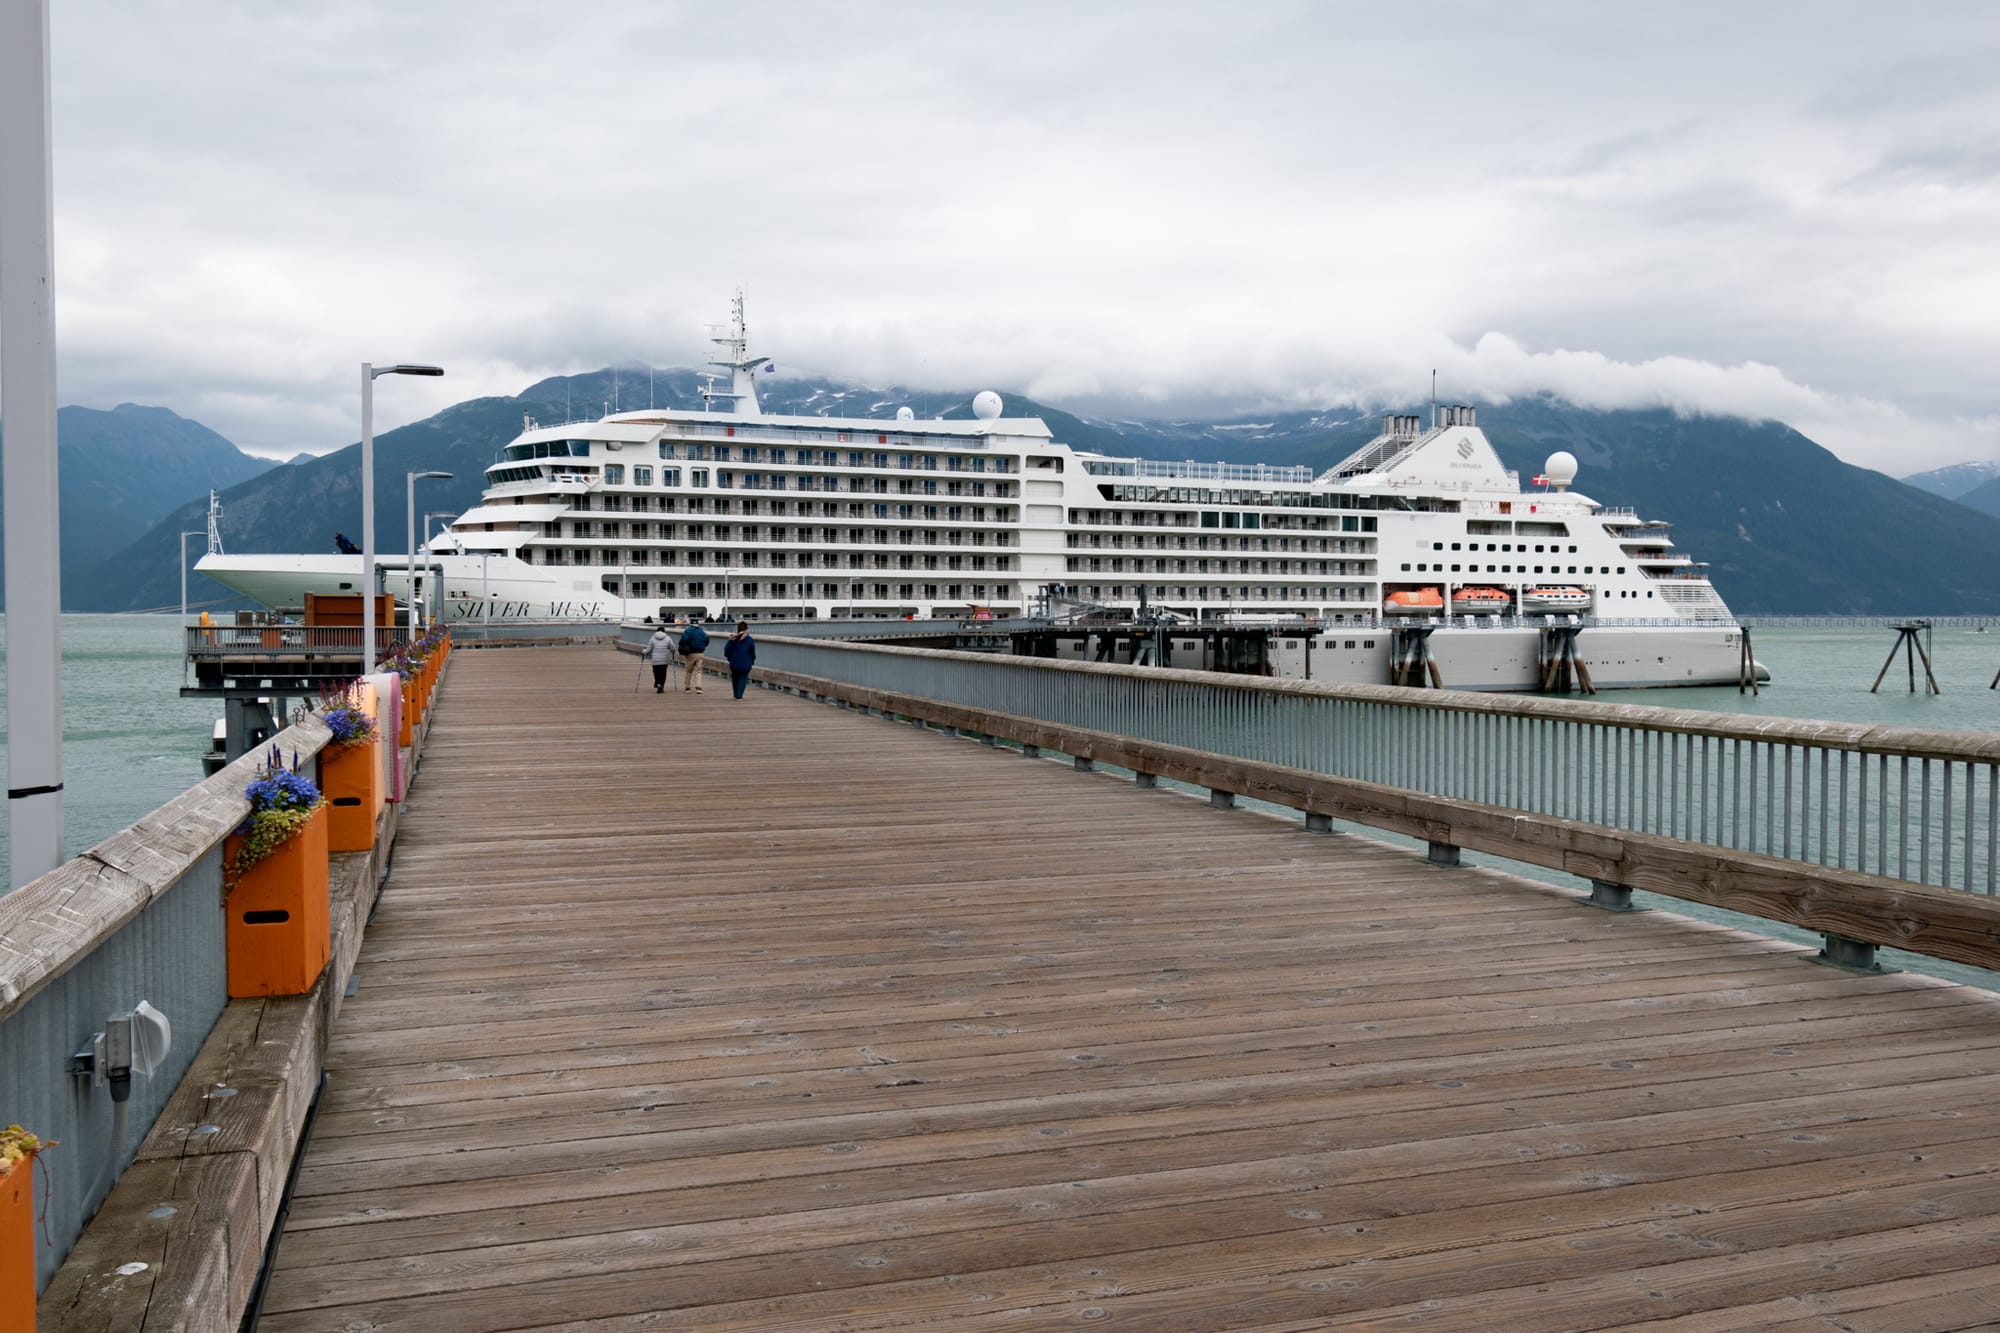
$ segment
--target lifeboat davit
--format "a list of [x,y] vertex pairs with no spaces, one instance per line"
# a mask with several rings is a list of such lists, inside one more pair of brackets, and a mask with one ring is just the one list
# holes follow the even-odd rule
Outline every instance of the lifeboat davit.
[[1384,598],[1384,614],[1401,615],[1442,614],[1444,607],[1444,600],[1440,589],[1432,586],[1391,592]]
[[1571,586],[1542,586],[1529,589],[1523,593],[1522,602],[1524,610],[1544,612],[1574,612],[1588,609],[1592,600],[1591,594],[1583,589]]
[[1453,612],[1460,614],[1491,614],[1507,611],[1511,601],[1504,591],[1489,587],[1472,586],[1457,589],[1452,596]]

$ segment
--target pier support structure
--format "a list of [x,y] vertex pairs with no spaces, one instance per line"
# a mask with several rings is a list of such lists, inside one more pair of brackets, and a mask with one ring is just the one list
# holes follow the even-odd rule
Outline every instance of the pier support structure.
[[1876,693],[1899,651],[1904,653],[1908,667],[1910,692],[1916,692],[1916,662],[1921,657],[1928,694],[1942,694],[1932,670],[1931,656],[1928,650],[1931,623],[1928,619],[1894,624],[1899,636],[1869,692]]
[[1547,625],[1539,631],[1538,665],[1541,692],[1548,693],[1596,693],[1587,665],[1578,653],[1577,640],[1582,628],[1577,625]]
[[1400,686],[1446,688],[1441,669],[1430,647],[1430,636],[1436,627],[1431,625],[1397,626],[1391,630],[1391,683]]

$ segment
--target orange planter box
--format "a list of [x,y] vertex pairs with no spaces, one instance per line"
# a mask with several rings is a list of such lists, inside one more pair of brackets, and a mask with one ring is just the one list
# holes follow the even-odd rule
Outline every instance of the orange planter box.
[[28,1330],[35,1328],[37,1299],[36,1280],[32,1156],[20,1160],[9,1170],[0,1170],[0,1328]]
[[[329,807],[323,805],[315,810],[301,831],[252,868],[230,889],[226,899],[227,990],[231,999],[308,993],[330,959],[330,912],[328,854]],[[225,865],[232,861],[242,840],[233,835],[224,842]]]
[[321,790],[329,805],[328,851],[333,852],[367,851],[374,846],[377,816],[381,805],[380,765],[373,740],[357,745],[329,746],[321,751],[319,765]]

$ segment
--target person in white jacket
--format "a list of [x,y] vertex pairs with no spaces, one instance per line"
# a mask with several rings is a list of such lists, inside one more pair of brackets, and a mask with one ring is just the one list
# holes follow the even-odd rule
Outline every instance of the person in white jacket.
[[668,674],[675,650],[674,640],[662,625],[648,641],[643,652],[651,666],[656,692],[664,692]]

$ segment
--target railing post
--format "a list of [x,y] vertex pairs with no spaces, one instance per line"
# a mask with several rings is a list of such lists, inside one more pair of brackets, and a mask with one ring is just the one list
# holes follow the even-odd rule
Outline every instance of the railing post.
[[1211,807],[1219,809],[1233,809],[1236,805],[1236,797],[1234,793],[1211,787],[1209,797],[1209,803]]
[[1332,820],[1330,816],[1307,811],[1305,815],[1305,827],[1308,832],[1317,833],[1330,833],[1332,829]]
[[1883,967],[1876,959],[1876,945],[1831,933],[1823,933],[1823,947],[1814,961],[1846,971],[1879,974],[1890,970]]
[[1095,771],[1095,760],[1081,755],[1073,757],[1074,768],[1080,772],[1088,772]]
[[1430,864],[1443,867],[1457,867],[1461,865],[1460,849],[1457,845],[1430,840],[1427,845],[1427,859]]
[[1158,782],[1157,775],[1144,772],[1135,772],[1134,777],[1135,785],[1140,788],[1149,789],[1157,788]]
[[1639,910],[1632,905],[1632,891],[1630,887],[1596,879],[1591,879],[1592,890],[1589,896],[1582,900],[1587,905],[1614,912],[1629,912]]
[[1022,756],[1028,758],[1039,758],[1041,754],[1040,746],[1024,743],[1021,748]]

